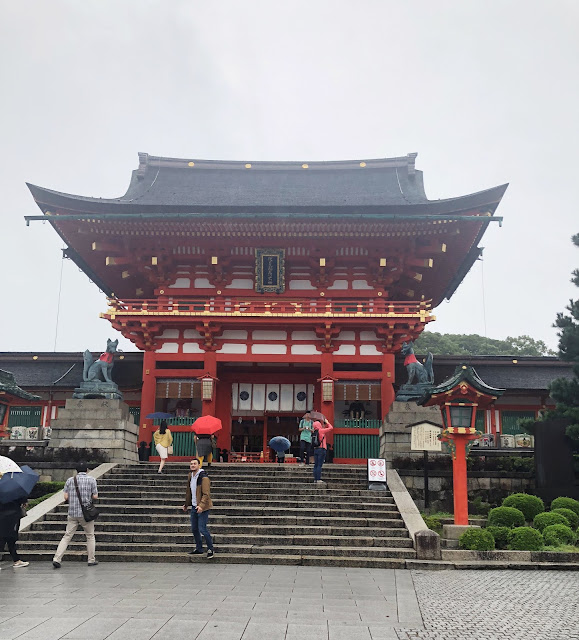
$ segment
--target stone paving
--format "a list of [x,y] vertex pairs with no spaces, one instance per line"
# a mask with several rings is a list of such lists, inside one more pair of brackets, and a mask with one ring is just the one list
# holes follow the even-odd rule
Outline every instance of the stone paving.
[[103,563],[91,569],[84,564],[64,562],[61,570],[54,570],[49,563],[33,563],[25,569],[14,570],[5,562],[0,573],[0,640],[241,640],[386,640],[479,638],[483,640],[531,638],[542,640],[579,638],[579,573],[544,571],[417,571],[349,568],[225,564],[217,565],[149,563]]

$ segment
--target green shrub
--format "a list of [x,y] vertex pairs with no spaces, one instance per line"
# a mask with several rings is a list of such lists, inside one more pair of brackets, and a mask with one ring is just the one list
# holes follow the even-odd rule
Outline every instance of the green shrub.
[[546,527],[543,531],[543,536],[545,544],[556,547],[565,544],[574,544],[576,539],[576,535],[570,527],[562,524],[554,524]]
[[502,506],[515,508],[520,510],[524,515],[526,521],[531,523],[536,515],[545,511],[545,507],[542,499],[536,496],[523,493],[516,493],[509,496],[502,501]]
[[441,534],[442,528],[442,523],[439,517],[432,515],[424,515],[423,518],[425,523],[428,528]]
[[569,526],[569,522],[563,515],[553,512],[544,512],[539,514],[534,518],[533,523],[533,527],[537,529],[542,532],[547,526],[558,524]]
[[552,501],[551,506],[551,510],[562,508],[570,509],[579,515],[579,501],[572,498],[566,497],[559,497]]
[[53,495],[58,492],[52,492],[54,493],[49,493],[37,498],[32,499],[28,500],[27,504],[27,508],[28,510],[32,508],[38,504],[42,502]]
[[491,533],[495,541],[495,547],[498,549],[503,550],[507,548],[508,542],[508,535],[511,530],[510,528],[502,526],[490,526],[485,529]]
[[571,528],[575,530],[579,525],[579,516],[575,512],[570,509],[564,508],[557,508],[553,510],[552,509],[552,513],[557,513],[561,515],[567,519]]
[[51,494],[56,492],[64,488],[64,482],[38,482],[33,488],[29,497],[33,499],[43,496],[47,494]]
[[538,551],[542,549],[544,545],[543,537],[539,531],[530,527],[518,527],[509,531],[508,544],[508,550],[519,550]]
[[490,551],[495,549],[495,541],[491,533],[487,529],[469,528],[460,535],[459,542],[459,546],[463,549],[483,551]]
[[469,503],[469,512],[476,515],[481,515],[486,516],[489,512],[491,507],[490,503],[482,500],[482,497],[478,496]]
[[524,514],[519,509],[512,507],[502,506],[490,510],[488,518],[488,526],[504,526],[510,528],[521,526],[524,526],[525,522]]

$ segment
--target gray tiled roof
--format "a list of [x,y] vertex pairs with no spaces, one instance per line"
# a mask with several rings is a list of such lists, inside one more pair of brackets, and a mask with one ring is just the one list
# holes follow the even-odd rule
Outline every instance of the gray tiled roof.
[[317,214],[328,208],[333,212],[368,214],[381,207],[412,213],[444,213],[450,211],[460,211],[487,205],[494,211],[506,189],[506,185],[466,196],[429,202],[424,191],[422,172],[414,169],[416,154],[401,157],[360,161],[314,162],[247,162],[176,159],[151,156],[141,152],[139,168],[133,172],[127,193],[119,198],[106,199],[77,196],[28,185],[34,197],[43,210],[58,207],[73,209],[81,202],[83,211],[97,212],[106,204],[108,212],[166,211],[221,212],[234,213],[245,210],[252,213],[268,212],[283,213],[299,212]]
[[[0,353],[0,367],[10,370],[20,386],[28,389],[55,388],[68,389],[78,387],[82,381],[83,373],[83,359],[81,353],[58,354],[53,358],[48,354],[40,354],[37,360],[32,360],[32,354],[27,358],[15,358],[13,354],[5,353]],[[139,353],[129,359],[115,361],[112,378],[121,388],[139,388],[142,383],[142,354]]]

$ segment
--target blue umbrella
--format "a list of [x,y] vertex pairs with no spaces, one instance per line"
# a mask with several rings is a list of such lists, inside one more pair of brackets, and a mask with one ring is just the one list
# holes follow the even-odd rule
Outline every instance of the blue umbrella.
[[147,419],[159,420],[164,419],[172,418],[173,416],[172,414],[163,412],[156,412],[147,415],[146,418]]
[[23,465],[20,472],[9,472],[4,474],[0,479],[0,503],[4,504],[16,500],[27,497],[35,486],[39,479],[39,475],[28,466]]
[[281,453],[289,449],[291,445],[290,441],[286,438],[281,436],[277,436],[272,438],[269,442],[269,446],[277,452]]

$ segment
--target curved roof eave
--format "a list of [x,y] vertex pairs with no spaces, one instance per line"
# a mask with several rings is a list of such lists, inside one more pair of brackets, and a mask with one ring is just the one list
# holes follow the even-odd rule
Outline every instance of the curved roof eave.
[[65,193],[26,183],[38,206],[45,212],[55,208],[81,213],[107,213],[156,212],[165,215],[173,213],[197,213],[201,215],[229,214],[237,216],[267,214],[296,214],[313,215],[325,213],[333,216],[359,214],[403,214],[407,215],[459,213],[477,208],[488,207],[491,213],[496,209],[508,187],[508,183],[475,193],[452,198],[428,201],[424,203],[347,206],[334,205],[314,206],[210,206],[188,205],[157,205],[134,203],[121,198],[113,199],[88,197]]

